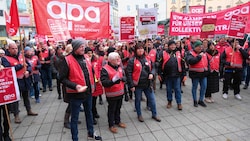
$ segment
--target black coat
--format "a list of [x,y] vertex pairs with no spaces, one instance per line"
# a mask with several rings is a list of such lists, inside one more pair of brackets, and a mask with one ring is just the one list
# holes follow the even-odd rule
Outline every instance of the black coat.
[[214,71],[215,72],[210,72],[207,77],[207,90],[205,90],[209,93],[214,93],[219,92],[219,73]]

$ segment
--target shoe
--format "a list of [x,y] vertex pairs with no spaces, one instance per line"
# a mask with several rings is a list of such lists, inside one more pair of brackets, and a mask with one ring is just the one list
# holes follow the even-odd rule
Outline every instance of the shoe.
[[151,118],[158,122],[161,122],[161,119],[156,116],[154,116]]
[[34,97],[36,96],[31,96],[32,99],[36,98]]
[[245,81],[242,81],[241,84],[244,85],[246,84]]
[[39,94],[39,98],[40,97],[43,95]]
[[210,98],[211,102],[214,103],[215,102],[213,98],[211,96]]
[[194,107],[198,107],[198,102],[196,101],[194,101]]
[[40,99],[36,99],[36,103],[40,103]]
[[241,100],[242,100],[242,96],[241,98],[240,94],[236,94],[235,97],[236,99]]
[[181,90],[181,93],[183,93],[183,90]]
[[4,141],[12,141],[12,140],[9,135],[5,135],[7,136],[2,136],[4,137]]
[[27,112],[28,117],[29,116],[37,116],[38,114],[39,113],[35,113],[30,110]]
[[98,113],[94,115],[94,118],[100,118],[100,115]]
[[248,89],[248,86],[246,85],[244,85],[243,89]]
[[20,121],[19,115],[16,115],[15,117],[15,121],[14,119],[15,123],[20,124],[21,123],[21,119]]
[[213,103],[212,102],[210,98],[205,98],[205,102],[209,103]]
[[46,88],[43,88],[43,92],[46,92]]
[[182,104],[178,104],[177,107],[178,110],[182,110]]
[[63,98],[60,96],[58,96],[59,101],[61,99]]
[[68,129],[72,129],[71,128],[69,121],[68,123],[64,123],[64,127]]
[[207,105],[202,101],[200,101],[197,103],[203,107],[207,107]]
[[77,120],[79,121],[76,123],[81,124],[81,121]]
[[108,129],[113,133],[117,133],[118,131],[119,130],[115,127],[113,126]]
[[97,121],[94,117],[93,122],[94,123],[92,124],[97,125]]
[[221,96],[225,99],[228,99],[228,94],[225,93]]
[[138,116],[138,120],[141,122],[144,122],[144,120],[142,116]]
[[117,123],[118,127],[125,128],[126,128],[126,124],[121,122],[118,124]]
[[168,108],[166,109],[170,109],[172,106],[172,102],[170,101],[168,101],[168,103],[166,107]]
[[88,135],[88,140],[102,141],[102,137],[97,135],[95,133],[92,135]]
[[53,91],[53,90],[50,86],[49,91]]

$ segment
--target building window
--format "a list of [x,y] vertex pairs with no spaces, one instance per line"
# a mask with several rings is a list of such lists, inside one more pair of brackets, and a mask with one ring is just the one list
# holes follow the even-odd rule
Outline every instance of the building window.
[[3,10],[0,10],[0,16],[3,17]]
[[140,9],[139,8],[139,5],[136,5],[136,10]]
[[130,11],[130,5],[127,5],[127,11]]
[[208,12],[212,12],[212,7],[208,7]]
[[232,5],[227,5],[226,8],[230,8],[231,6]]
[[217,11],[221,11],[221,6],[217,6]]
[[158,3],[154,3],[154,8],[159,8],[159,7]]
[[176,0],[172,0],[172,4],[175,4],[176,2]]
[[144,7],[147,8],[148,8],[148,4],[145,4]]
[[178,9],[174,6],[172,6],[171,9],[172,12],[176,12],[176,9]]

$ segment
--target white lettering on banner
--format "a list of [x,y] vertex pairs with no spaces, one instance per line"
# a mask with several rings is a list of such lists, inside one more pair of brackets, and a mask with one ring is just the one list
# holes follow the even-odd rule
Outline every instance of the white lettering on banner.
[[197,14],[202,13],[203,13],[203,8],[196,8],[198,9],[193,9],[192,8],[191,13],[199,13]]
[[240,9],[236,9],[232,11],[227,12],[224,16],[224,19],[227,20],[231,20],[232,16],[235,15],[244,14],[242,15],[247,14],[249,14],[249,11],[250,7],[249,6],[245,6]]
[[7,94],[9,95],[4,95],[4,100],[7,101],[15,99],[15,94]]
[[[75,21],[81,21],[83,18],[84,16],[89,22],[96,23],[100,23],[100,9],[97,7],[95,7],[91,6],[85,9],[85,13],[82,7],[80,5],[67,3],[65,2],[54,1],[50,1],[47,5],[47,11],[50,16],[56,19],[72,20]],[[60,13],[56,13],[53,11],[53,7],[59,7],[60,9]],[[79,15],[77,16],[72,15],[72,11],[75,10],[77,10],[79,13]],[[95,13],[95,17],[90,17],[89,13],[90,13],[93,12]]]

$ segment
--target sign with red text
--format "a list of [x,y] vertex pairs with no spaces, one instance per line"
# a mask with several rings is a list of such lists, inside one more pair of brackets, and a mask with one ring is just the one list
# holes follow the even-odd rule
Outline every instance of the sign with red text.
[[229,29],[228,34],[228,36],[236,38],[240,38],[243,39],[244,37],[246,25],[248,18],[247,16],[235,15],[233,15],[231,20]]
[[135,36],[134,33],[135,35],[135,18],[133,17],[121,17],[120,20],[120,40],[134,40]]
[[146,9],[139,9],[138,12],[139,19],[138,24],[138,29],[140,36],[148,36],[148,37],[153,35],[157,35],[157,9],[155,8],[148,8]]
[[195,6],[189,6],[190,12],[192,14],[201,14],[205,13],[205,6],[203,5],[199,5]]
[[5,68],[1,71],[0,72],[0,105],[2,105],[12,103],[20,100],[20,96],[19,89],[17,81],[16,74],[14,67],[10,67],[12,68]]
[[[36,24],[37,34],[46,35],[52,35],[54,31],[59,32],[64,26],[62,28],[57,25],[62,21],[66,21],[65,22],[67,29],[72,37],[82,37],[88,39],[105,38],[109,38],[109,16],[110,18],[109,9],[109,3],[103,2],[95,2],[87,1],[79,2],[79,0],[37,0],[32,0],[33,6],[34,15]],[[66,31],[64,30],[62,32]]]
[[215,29],[216,23],[216,21],[218,20],[214,19],[203,18],[203,20],[201,30],[200,38],[213,38],[214,36]]
[[158,25],[158,30],[157,28],[158,35],[164,35],[165,33],[165,29],[164,25]]
[[[212,19],[210,18],[217,19],[217,20],[215,28],[215,34],[227,34],[229,29],[229,25],[232,17],[234,15],[245,15],[250,16],[250,2],[244,4],[221,11],[211,13],[199,14],[187,14],[172,12],[171,13],[169,34],[173,36],[184,35],[200,35],[202,22],[203,18],[207,18]],[[248,21],[246,31],[247,33],[250,32],[250,28],[247,27],[250,26],[250,21]]]

